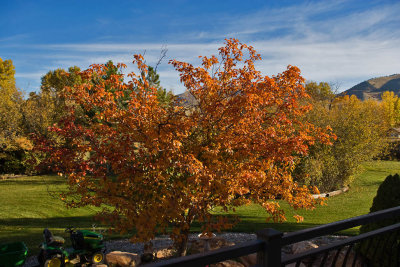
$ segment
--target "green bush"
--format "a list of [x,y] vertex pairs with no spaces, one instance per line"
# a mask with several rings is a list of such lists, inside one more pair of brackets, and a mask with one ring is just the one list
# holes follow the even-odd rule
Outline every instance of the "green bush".
[[25,168],[22,161],[23,161],[23,151],[12,151],[10,152],[4,153],[0,152],[0,174],[2,173],[15,174],[19,174],[24,173],[25,169]]
[[323,129],[330,127],[337,138],[333,141],[331,146],[316,143],[311,147],[309,152],[298,164],[294,174],[294,179],[300,184],[311,186],[317,186],[321,192],[326,192],[338,189],[344,186],[350,185],[360,172],[362,163],[373,159],[382,154],[382,151],[388,146],[386,138],[387,126],[385,120],[384,109],[377,101],[369,100],[362,101],[353,96],[334,97],[329,85],[322,83],[318,85],[315,83],[310,83],[305,86],[307,90],[312,97],[309,101],[313,108],[307,115],[304,120],[313,124]]
[[[369,240],[362,242],[359,247],[359,251],[370,261],[373,266],[392,266],[393,262],[389,262],[389,259],[397,260],[399,252],[398,249],[400,241],[399,231],[385,234]],[[389,175],[379,187],[370,209],[370,213],[398,206],[400,206],[400,177],[398,173],[394,175]],[[360,227],[360,234],[368,232],[400,222],[400,218],[396,219],[388,219],[364,225]],[[386,243],[386,246],[382,245]]]

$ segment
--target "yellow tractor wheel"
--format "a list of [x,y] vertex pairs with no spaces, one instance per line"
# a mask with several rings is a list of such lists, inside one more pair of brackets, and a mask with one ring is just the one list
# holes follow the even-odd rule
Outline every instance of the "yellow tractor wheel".
[[103,263],[104,259],[104,254],[101,252],[97,252],[93,254],[91,259],[92,261],[92,263]]
[[61,260],[58,258],[53,258],[46,260],[44,266],[45,267],[60,267],[61,265]]

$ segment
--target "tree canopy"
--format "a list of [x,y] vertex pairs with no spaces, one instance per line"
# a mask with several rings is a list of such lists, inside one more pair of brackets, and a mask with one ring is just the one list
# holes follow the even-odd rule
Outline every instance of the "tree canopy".
[[22,96],[22,92],[16,88],[14,75],[15,71],[12,60],[3,60],[0,57],[0,135],[0,173],[7,172],[23,172],[22,159],[24,150],[28,150],[32,148],[32,144],[24,135],[22,128],[22,121],[21,104],[23,101]]
[[370,160],[379,155],[387,145],[386,136],[388,127],[384,107],[376,101],[372,100],[361,101],[355,96],[336,96],[332,91],[330,86],[326,83],[317,84],[312,82],[306,85],[306,90],[313,96],[309,100],[313,105],[313,110],[307,114],[306,120],[320,127],[331,127],[333,132],[337,137],[332,146],[327,146],[323,144],[317,144],[311,148],[309,155],[302,158],[301,163],[297,166],[296,173],[296,178],[299,182],[310,185],[314,185],[322,190],[327,191],[335,190],[343,186],[349,185],[360,169],[361,163],[365,161]]
[[[106,79],[93,79],[107,75],[112,68],[121,68],[125,65],[93,65],[88,69],[79,73],[83,82],[66,89],[65,98],[87,112],[77,113],[74,106],[70,106],[66,115],[53,131],[63,142],[46,141],[43,149],[49,152],[58,172],[68,177],[71,194],[80,198],[71,200],[68,193],[64,197],[72,206],[93,205],[104,207],[101,217],[120,231],[135,229],[133,240],[145,241],[153,238],[157,232],[165,232],[168,227],[172,227],[171,236],[183,254],[191,224],[195,219],[202,224],[203,233],[228,228],[232,224],[224,218],[214,218],[211,213],[212,208],[218,206],[226,210],[251,202],[260,203],[276,222],[285,220],[285,216],[276,199],[283,199],[295,208],[313,208],[316,202],[310,195],[310,188],[296,184],[290,175],[298,159],[308,153],[308,147],[316,142],[330,143],[332,136],[328,130],[317,127],[301,119],[311,108],[301,100],[307,96],[299,69],[291,65],[282,73],[272,77],[265,76],[256,70],[254,63],[261,58],[252,47],[233,39],[226,39],[226,46],[219,48],[219,56],[203,57],[201,66],[197,67],[187,63],[174,60],[170,62],[180,74],[181,80],[187,89],[197,99],[195,106],[187,107],[179,105],[179,98],[166,107],[160,103],[157,87],[146,79],[149,71],[141,55],[136,55],[134,60],[139,72],[126,75],[114,73]],[[121,108],[121,99],[125,105]]]

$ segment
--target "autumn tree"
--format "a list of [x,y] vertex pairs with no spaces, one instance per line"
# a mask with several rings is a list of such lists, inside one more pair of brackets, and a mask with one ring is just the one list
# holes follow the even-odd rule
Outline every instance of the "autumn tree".
[[20,120],[21,116],[20,111],[21,96],[21,92],[16,88],[15,81],[15,72],[13,64],[11,60],[5,60],[3,61],[0,57],[0,115],[1,113],[0,121],[1,133],[0,138],[0,142],[2,147],[8,147],[12,141],[15,137],[20,131]]
[[334,93],[330,84],[325,82],[315,83],[317,82],[309,81],[311,82],[307,82],[305,88],[307,93],[309,94],[310,98],[306,99],[313,103],[318,102],[325,102],[329,104],[332,102],[335,97],[335,93]]
[[320,92],[330,97],[321,97],[321,94],[310,94],[316,96],[309,99],[313,105],[313,110],[307,114],[306,120],[320,127],[330,126],[333,132],[337,137],[331,146],[321,144],[317,144],[311,147],[309,154],[302,159],[301,163],[296,166],[296,181],[304,184],[317,186],[320,190],[329,191],[337,189],[343,186],[351,184],[355,176],[361,169],[361,165],[364,161],[371,160],[382,152],[387,146],[386,138],[387,124],[385,119],[385,112],[380,103],[376,101],[370,100],[361,101],[355,96],[335,96],[332,92],[329,85],[325,83],[309,83],[305,86],[307,91]]
[[46,73],[41,79],[41,85],[39,93],[30,92],[28,99],[25,101],[23,109],[24,126],[27,133],[33,133],[48,134],[48,128],[59,121],[65,110],[65,101],[62,95],[63,90],[67,86],[72,86],[81,83],[81,78],[78,74],[81,70],[76,66],[68,68],[68,71],[61,69],[57,69]]
[[28,139],[24,135],[21,126],[22,113],[21,115],[22,92],[16,88],[15,81],[15,69],[12,60],[2,60],[0,57],[0,173],[5,172],[23,172],[24,167],[22,163],[24,151],[31,149],[32,145]]
[[[219,49],[219,56],[201,57],[202,63],[198,68],[188,63],[174,60],[170,62],[180,74],[181,81],[196,100],[196,106],[186,107],[179,104],[179,99],[167,107],[161,105],[156,86],[150,84],[146,77],[149,71],[141,55],[134,56],[138,72],[125,75],[121,73],[112,74],[108,79],[99,79],[91,83],[95,77],[106,75],[111,68],[124,66],[94,65],[79,74],[85,82],[69,88],[65,97],[86,111],[96,111],[88,119],[88,112],[77,114],[73,106],[53,131],[62,139],[62,143],[46,140],[41,148],[49,152],[58,172],[68,178],[70,191],[62,197],[71,206],[95,205],[103,207],[100,218],[122,232],[134,229],[133,241],[146,241],[154,238],[157,232],[165,232],[168,227],[172,228],[170,235],[177,247],[180,254],[184,254],[192,221],[196,220],[201,224],[203,233],[229,228],[232,224],[224,218],[211,216],[211,208],[218,206],[226,211],[251,202],[261,204],[274,220],[281,221],[287,219],[276,199],[286,200],[293,208],[313,208],[316,202],[310,195],[310,188],[294,183],[291,173],[299,157],[307,155],[309,146],[316,142],[330,143],[330,133],[301,119],[310,109],[309,105],[300,100],[307,96],[303,85],[304,81],[297,67],[289,66],[283,73],[270,77],[262,75],[253,64],[261,58],[252,47],[241,43],[235,39],[228,39],[225,46]],[[130,95],[122,109],[120,103],[128,91]],[[113,169],[112,175],[108,170],[108,165]],[[76,121],[88,121],[84,125]]]
[[[66,108],[65,100],[62,95],[65,87],[81,83],[81,78],[77,73],[81,71],[77,66],[71,67],[67,71],[63,69],[58,69],[48,72],[42,77],[40,91],[29,93],[27,99],[22,102],[21,107],[22,121],[21,126],[25,136],[34,141],[36,135],[44,136],[55,135],[47,130],[59,121],[64,115]],[[28,151],[25,156],[25,172],[30,174],[35,173],[45,172],[49,171],[48,168],[37,168],[37,165],[44,156],[42,152],[36,151]]]
[[387,120],[390,127],[396,127],[400,125],[400,100],[398,96],[393,93],[395,92],[389,91],[385,91],[382,95],[382,105],[384,109],[385,113],[385,117]]

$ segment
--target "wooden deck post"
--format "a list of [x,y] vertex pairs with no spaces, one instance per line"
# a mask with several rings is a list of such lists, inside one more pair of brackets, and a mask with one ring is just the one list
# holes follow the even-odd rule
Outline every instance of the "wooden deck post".
[[271,228],[266,228],[268,229],[263,229],[257,232],[257,239],[265,241],[265,245],[263,250],[257,253],[257,266],[270,267],[281,267],[281,240],[283,233]]

